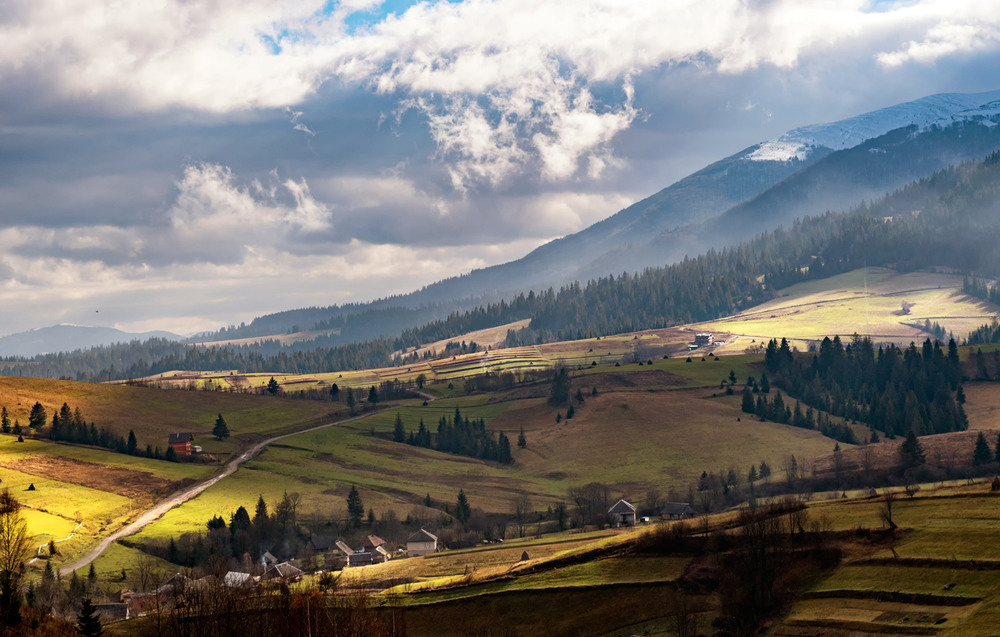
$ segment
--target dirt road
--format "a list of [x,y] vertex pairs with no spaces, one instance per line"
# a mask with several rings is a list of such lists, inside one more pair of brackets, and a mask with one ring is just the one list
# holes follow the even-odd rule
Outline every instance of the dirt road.
[[[269,438],[259,443],[229,461],[223,471],[207,480],[182,490],[171,495],[143,513],[134,521],[105,538],[93,549],[80,559],[59,568],[59,574],[66,575],[85,567],[95,560],[117,540],[135,533],[159,518],[171,509],[195,497],[224,478],[233,474],[241,464],[251,459],[261,452],[268,445],[289,437],[347,423],[371,415],[377,412],[369,412],[364,414]],[[430,401],[434,398],[426,395]]]

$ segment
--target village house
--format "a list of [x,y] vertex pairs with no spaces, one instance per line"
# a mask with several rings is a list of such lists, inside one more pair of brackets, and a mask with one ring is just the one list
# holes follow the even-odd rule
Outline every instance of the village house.
[[702,347],[713,344],[713,334],[709,333],[697,333],[695,336],[695,345],[698,347]]
[[634,526],[636,522],[636,507],[621,498],[608,512],[608,518],[611,525],[615,527],[628,526]]
[[169,447],[173,449],[177,456],[187,456],[192,455],[193,451],[192,442],[193,444],[193,435],[190,433],[170,433],[168,439]]
[[667,502],[661,512],[662,519],[667,520],[689,519],[695,517],[696,513],[689,503]]
[[436,536],[422,528],[413,534],[407,539],[406,546],[407,554],[412,557],[417,557],[436,552],[438,549]]
[[268,581],[281,580],[288,582],[296,582],[304,575],[303,571],[295,566],[287,562],[274,564],[268,568],[262,576],[262,580]]
[[354,553],[347,555],[347,566],[357,566],[375,563],[381,563],[387,561],[391,555],[384,539],[374,535],[368,535]]

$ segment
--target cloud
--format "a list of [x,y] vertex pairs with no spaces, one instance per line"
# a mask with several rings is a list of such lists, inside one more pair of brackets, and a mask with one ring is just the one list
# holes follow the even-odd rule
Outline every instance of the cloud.
[[[869,0],[772,0],[634,1],[598,0],[467,0],[463,2],[420,2],[401,13],[380,18],[369,12],[381,3],[371,0],[345,2],[252,0],[200,2],[123,3],[100,0],[79,4],[71,12],[58,0],[10,0],[0,16],[0,75],[34,77],[57,92],[57,99],[94,101],[111,110],[160,110],[179,107],[217,113],[287,107],[294,129],[313,135],[294,108],[330,81],[365,86],[377,93],[398,95],[402,108],[415,108],[424,114],[437,148],[436,157],[447,165],[454,188],[463,192],[476,187],[501,188],[514,176],[537,172],[545,182],[599,176],[614,160],[610,141],[636,120],[630,77],[664,66],[692,64],[709,72],[737,74],[765,65],[792,69],[806,56],[827,54],[839,47],[863,47],[885,67],[931,62],[946,56],[1000,47],[1000,6],[975,0],[931,0],[874,4]],[[375,23],[354,29],[346,25],[357,11]]]

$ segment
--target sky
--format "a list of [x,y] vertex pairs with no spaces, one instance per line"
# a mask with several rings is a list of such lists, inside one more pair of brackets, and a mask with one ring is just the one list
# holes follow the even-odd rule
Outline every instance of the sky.
[[583,229],[716,160],[800,126],[831,121],[935,93],[1000,89],[1000,3],[969,0],[466,0],[453,1],[283,0],[7,0],[0,5],[0,306],[0,335],[60,323],[108,326],[130,331],[163,329],[186,335],[286,309],[361,301],[407,292],[449,276],[519,258],[545,241]]

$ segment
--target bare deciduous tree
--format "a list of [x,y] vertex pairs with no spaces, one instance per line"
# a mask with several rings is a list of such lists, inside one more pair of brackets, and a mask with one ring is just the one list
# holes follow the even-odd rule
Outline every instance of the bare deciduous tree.
[[30,551],[26,520],[22,514],[20,502],[5,488],[0,494],[0,625],[13,625],[20,621],[21,582],[24,574],[24,563]]

